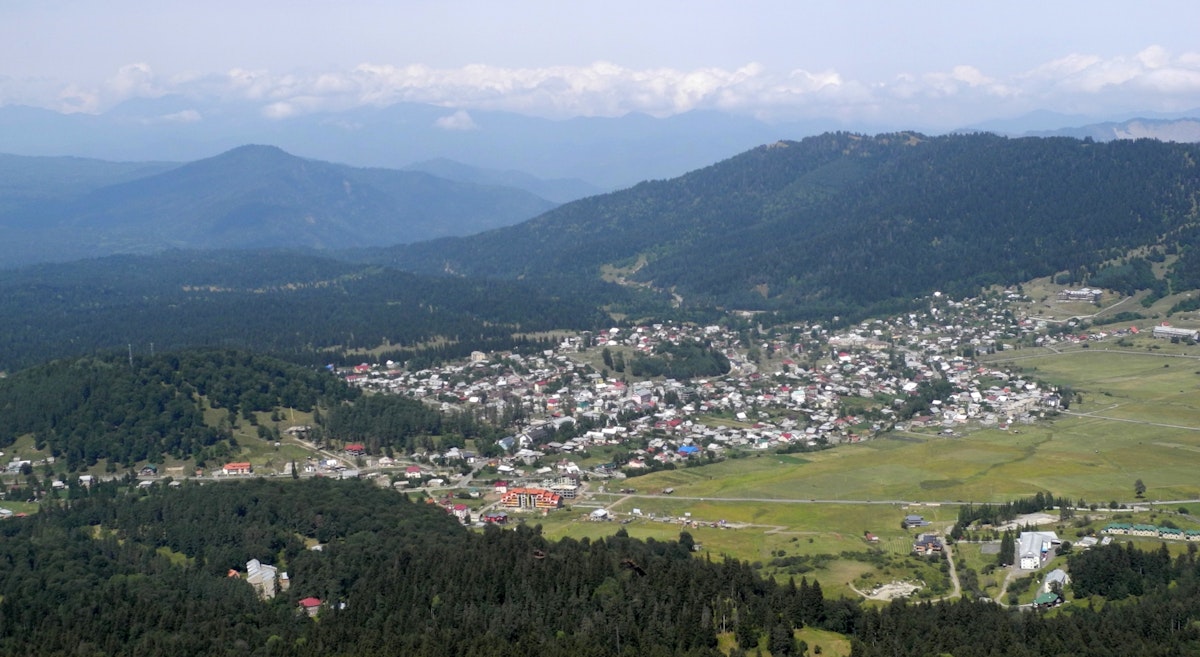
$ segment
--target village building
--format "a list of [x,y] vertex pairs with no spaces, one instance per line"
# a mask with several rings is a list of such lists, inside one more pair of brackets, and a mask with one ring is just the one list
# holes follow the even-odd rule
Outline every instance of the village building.
[[1018,546],[1018,566],[1024,570],[1038,570],[1050,556],[1054,544],[1061,542],[1054,532],[1022,532],[1019,537]]

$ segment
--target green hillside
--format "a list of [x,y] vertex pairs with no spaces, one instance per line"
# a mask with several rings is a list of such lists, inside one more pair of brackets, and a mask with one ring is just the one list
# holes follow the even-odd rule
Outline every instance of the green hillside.
[[1059,272],[1085,273],[1137,247],[1152,245],[1159,257],[1187,251],[1195,241],[1200,171],[1200,146],[1141,140],[1101,144],[1070,139],[1010,139],[984,134],[931,137],[910,133],[870,136],[839,133],[764,146],[673,180],[647,182],[626,190],[573,202],[522,224],[466,238],[442,240],[392,249],[379,258],[420,271],[452,271],[466,275],[534,279],[567,276],[595,280],[607,264],[630,281],[673,291],[689,305],[717,304],[738,308],[777,308],[800,314],[852,314],[898,307],[915,296],[939,289],[956,294],[974,293],[983,285],[1018,282]]

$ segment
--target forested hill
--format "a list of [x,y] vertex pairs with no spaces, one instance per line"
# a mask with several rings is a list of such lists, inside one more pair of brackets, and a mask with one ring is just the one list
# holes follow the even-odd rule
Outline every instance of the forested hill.
[[626,190],[573,202],[523,224],[466,238],[441,240],[392,249],[381,259],[420,271],[449,271],[472,276],[542,278],[565,276],[599,278],[603,264],[620,266],[629,280],[676,291],[687,303],[717,303],[740,308],[789,307],[813,313],[881,307],[938,289],[969,294],[983,284],[1016,282],[1061,271],[1095,270],[1100,263],[1143,245],[1160,245],[1163,252],[1186,250],[1195,242],[1200,172],[1200,146],[1144,140],[1096,143],[1065,138],[1008,139],[986,134],[933,137],[907,133],[873,136],[839,133],[764,146],[673,180],[647,182]]
[[[960,657],[1064,655],[1107,657],[1192,655],[1200,645],[1200,566],[1192,553],[1173,558],[1165,546],[1150,553],[1112,544],[1071,556],[1073,602],[1047,614],[972,600],[911,604],[899,600],[881,608],[865,608],[851,600],[826,598],[816,581],[778,583],[760,577],[749,563],[694,555],[692,537],[682,532],[678,541],[634,540],[622,528],[607,538],[550,542],[531,526],[468,532],[436,505],[418,503],[366,480],[285,479],[138,488],[114,479],[87,489],[74,480],[35,516],[0,522],[0,655],[240,655],[287,656],[330,655],[520,657],[741,657],[767,651],[778,657],[819,652],[794,640],[794,628],[813,627],[849,635],[854,655],[908,657],[949,654]],[[263,600],[245,579],[251,558],[288,573],[290,586]],[[300,611],[300,600],[317,598],[315,620]]]
[[[219,465],[239,452],[230,428],[242,421],[257,422],[256,415],[284,408],[310,413],[320,404],[330,408],[359,394],[334,375],[263,356],[232,350],[192,350],[126,359],[121,355],[55,361],[0,379],[0,447],[6,448],[23,435],[32,435],[35,449],[46,450],[70,471],[82,471],[106,460],[113,472],[118,464],[127,467],[146,461],[161,463],[164,458],[193,459],[202,467],[208,459]],[[206,421],[206,408],[217,412],[218,420]],[[419,407],[419,402],[403,400]],[[260,431],[260,437],[273,437]]]
[[589,329],[608,321],[597,305],[625,294],[614,286],[595,285],[583,291],[511,281],[491,281],[419,276],[384,267],[350,264],[304,254],[273,251],[174,251],[154,256],[119,256],[0,272],[0,370],[13,370],[52,359],[132,346],[134,353],[202,346],[236,347],[271,353],[317,365],[357,358],[348,351],[389,345],[397,360],[464,356],[477,349],[509,349],[521,340],[513,335],[560,328]]
[[[626,537],[549,543],[530,527],[469,533],[439,507],[418,503],[364,481],[255,481],[145,491],[130,501],[114,481],[87,492],[76,486],[73,504],[0,526],[0,653],[30,655],[194,655],[563,656],[724,656],[717,648],[717,632],[738,620],[748,641],[774,631],[773,655],[796,655],[790,629],[800,624],[852,622],[855,606],[823,600],[819,587],[781,587],[758,578],[747,563],[709,563],[692,557],[689,542],[639,542]],[[291,587],[270,600],[259,600],[248,582],[226,576],[231,568],[244,574],[250,558],[288,572]],[[314,596],[322,603],[315,621],[298,612],[298,601]],[[322,551],[307,549],[319,541]]]
[[[163,166],[87,166],[66,158],[24,158],[16,161],[34,166],[39,176],[19,176],[0,185],[0,267],[120,253],[150,253],[169,248],[338,248],[392,245],[450,235],[465,235],[525,220],[554,207],[553,203],[520,189],[448,180],[424,172],[359,168],[300,158],[269,146],[244,146],[210,158],[168,168]],[[49,189],[45,181],[61,179],[71,183]],[[111,184],[99,186],[106,175]],[[0,172],[7,162],[0,158]]]

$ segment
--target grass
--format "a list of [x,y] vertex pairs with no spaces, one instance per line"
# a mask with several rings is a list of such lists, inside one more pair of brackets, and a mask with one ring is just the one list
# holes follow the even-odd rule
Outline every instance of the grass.
[[[1200,360],[1191,360],[1198,348],[1137,339],[1131,353],[1093,349],[1061,353],[1021,349],[1021,367],[1040,380],[1070,386],[1084,397],[1069,410],[1089,416],[1064,416],[1007,431],[981,429],[956,438],[906,436],[904,440],[883,439],[800,455],[753,454],[705,466],[664,471],[627,480],[620,485],[639,489],[638,496],[599,496],[616,513],[677,518],[690,514],[688,525],[639,519],[627,525],[576,521],[582,513],[564,513],[541,520],[548,537],[609,536],[622,526],[633,537],[674,541],[685,528],[710,556],[727,556],[765,564],[764,574],[785,578],[789,575],[768,566],[772,557],[866,552],[864,530],[881,537],[880,549],[897,554],[908,552],[914,533],[899,529],[899,522],[907,512],[923,515],[943,531],[957,518],[957,502],[999,502],[1043,491],[1103,506],[1112,500],[1133,504],[1133,482],[1141,478],[1148,488],[1145,501],[1200,499],[1200,481],[1193,476],[1200,459]],[[849,556],[830,559],[811,572],[830,595],[852,595],[851,582],[907,579],[912,574],[891,567],[891,573]],[[975,572],[986,592],[997,594],[1005,572],[981,573],[994,556],[981,554],[978,546],[963,544],[956,554]],[[1100,529],[1110,518],[1097,513],[1088,529]],[[1068,522],[1057,529],[1071,541],[1077,529]],[[1192,526],[1191,516],[1170,515],[1179,526]],[[741,528],[716,529],[710,523],[722,519]],[[671,487],[673,496],[646,494]],[[1183,543],[1169,546],[1173,553],[1185,552]],[[1160,541],[1146,540],[1146,547],[1156,547]]]
[[[1098,501],[1131,499],[1133,482],[1139,478],[1146,482],[1148,499],[1192,499],[1200,497],[1200,482],[1192,475],[1200,457],[1200,431],[1160,425],[1200,426],[1200,410],[1193,414],[1187,395],[1178,396],[1178,384],[1146,384],[1146,388],[1175,390],[1157,400],[1143,391],[1143,399],[1129,403],[1128,415],[1151,414],[1155,408],[1170,422],[1140,424],[1095,417],[1063,416],[1052,422],[1024,426],[1012,431],[980,430],[961,438],[932,438],[901,441],[884,439],[803,455],[807,463],[786,462],[768,453],[706,466],[654,473],[637,478],[640,488],[649,490],[673,487],[679,496],[773,500],[880,500],[942,502],[997,502],[1043,490],[1062,496]],[[1080,412],[1101,412],[1118,418],[1111,405],[1103,407],[1095,403],[1080,405]]]
[[809,648],[808,655],[815,654],[815,649],[820,647],[820,655],[828,657],[848,657],[851,653],[851,647],[849,639],[845,635],[809,627],[805,627],[795,633],[797,640],[805,642]]
[[[627,525],[610,522],[592,522],[585,519],[588,509],[564,510],[542,517],[529,517],[526,523],[541,524],[547,538],[595,539],[610,536],[622,528],[633,538],[667,541],[677,540],[681,531],[687,531],[702,548],[700,554],[718,561],[727,556],[765,565],[764,574],[786,581],[789,576],[817,578],[830,596],[853,595],[851,583],[876,568],[859,560],[836,558],[811,572],[799,573],[769,566],[772,558],[822,554],[865,553],[871,550],[882,550],[894,555],[907,555],[917,530],[903,531],[898,524],[907,513],[919,513],[944,528],[957,516],[957,508],[896,505],[820,504],[774,504],[687,500],[664,496],[632,496],[614,504],[622,496],[607,497],[612,509],[623,518],[634,518]],[[867,530],[880,538],[879,544],[868,544],[863,538]],[[920,578],[910,573],[897,573],[885,580]],[[737,529],[712,525],[723,519]],[[635,508],[643,513],[639,518],[631,515]],[[667,522],[649,519],[651,514],[660,519],[669,518]]]

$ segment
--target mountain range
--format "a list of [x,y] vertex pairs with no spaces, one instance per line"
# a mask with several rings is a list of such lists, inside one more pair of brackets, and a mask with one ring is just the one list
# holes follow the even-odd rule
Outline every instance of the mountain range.
[[[1144,139],[1103,142],[1065,138],[1007,138],[985,133],[937,136],[907,132],[876,135],[837,133],[769,144],[677,177],[557,205],[519,189],[453,181],[421,172],[357,168],[298,158],[273,147],[247,146],[193,163],[106,163],[76,159],[0,158],[0,169],[12,174],[0,191],[0,263],[15,264],[123,253],[155,253],[170,249],[236,249],[261,265],[321,254],[355,264],[332,280],[372,264],[430,276],[519,281],[528,288],[595,302],[572,311],[582,317],[598,307],[661,308],[672,302],[683,313],[709,312],[713,307],[774,311],[808,317],[853,317],[896,310],[937,289],[967,296],[991,284],[1015,284],[1048,274],[1081,284],[1091,279],[1126,292],[1150,288],[1157,296],[1200,286],[1200,249],[1195,248],[1200,222],[1200,146]],[[427,167],[488,183],[507,176],[446,162],[432,162]],[[306,252],[265,259],[260,249],[292,249]],[[414,308],[438,297],[437,286],[410,280],[431,293]],[[618,297],[612,282],[635,294]],[[178,255],[154,261],[162,269]]]
[[[557,120],[504,112],[409,103],[283,116],[266,115],[261,104],[170,95],[129,100],[100,114],[64,114],[44,109],[14,105],[0,107],[0,151],[41,156],[78,156],[121,161],[191,161],[210,157],[245,144],[269,143],[302,157],[361,166],[399,169],[441,158],[496,172],[518,171],[547,180],[576,178],[600,190],[620,189],[645,180],[672,178],[765,143],[799,139],[829,131],[848,130],[865,133],[895,132],[912,126],[886,122],[848,124],[831,118],[776,123],[717,111],[695,111],[661,118],[635,113],[619,117],[585,117]],[[962,127],[967,131],[984,131],[1013,136],[1128,120],[1163,121],[1200,117],[1199,108],[1176,113],[1115,116],[1068,115],[1042,111]],[[533,191],[558,203],[572,198]]]
[[470,234],[527,219],[554,207],[554,203],[521,189],[450,180],[422,172],[350,167],[296,157],[272,146],[243,146],[217,156],[185,164],[129,164],[67,158],[0,157],[0,171],[7,173],[0,187],[0,264],[9,265],[99,256],[115,253],[148,253],[170,248],[303,248],[326,249],[391,245],[445,236]]

